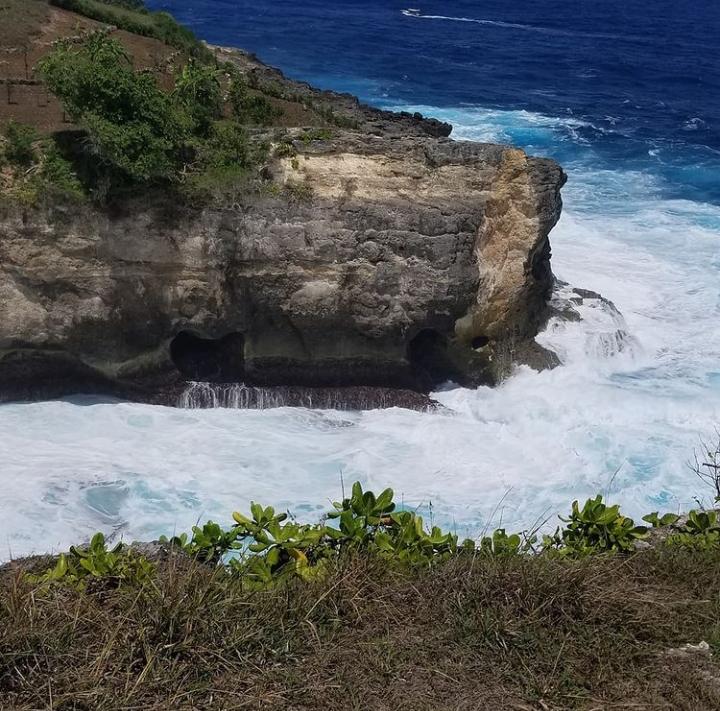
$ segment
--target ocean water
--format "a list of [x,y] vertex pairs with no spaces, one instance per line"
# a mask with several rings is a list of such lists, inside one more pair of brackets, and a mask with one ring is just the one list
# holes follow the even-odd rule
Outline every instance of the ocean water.
[[720,8],[716,3],[625,0],[548,0],[421,2],[415,12],[395,0],[304,1],[152,0],[148,5],[169,10],[211,42],[245,47],[292,76],[323,87],[351,91],[377,106],[420,111],[452,122],[455,138],[512,143],[561,161],[569,175],[562,219],[551,235],[554,271],[565,283],[601,292],[618,310],[592,299],[580,306],[583,322],[553,323],[537,339],[559,352],[564,366],[541,374],[522,367],[498,389],[449,389],[435,395],[447,408],[433,414],[394,410],[354,413],[282,408],[268,411],[184,410],[86,399],[0,406],[0,455],[3,489],[0,501],[0,558],[68,546],[99,529],[130,539],[148,539],[212,517],[220,521],[252,499],[288,508],[301,519],[313,520],[356,478],[375,488],[391,485],[406,505],[419,506],[436,521],[472,536],[491,526],[526,527],[564,510],[572,500],[603,492],[634,516],[651,509],[680,510],[709,495],[687,466],[694,449],[720,425]]

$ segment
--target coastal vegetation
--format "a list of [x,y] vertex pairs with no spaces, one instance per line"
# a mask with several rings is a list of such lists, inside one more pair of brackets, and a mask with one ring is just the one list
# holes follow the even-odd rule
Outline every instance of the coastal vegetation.
[[[0,706],[17,709],[315,708],[336,705],[348,708],[411,709],[664,709],[711,710],[720,705],[720,522],[713,508],[692,510],[686,515],[649,513],[640,526],[600,496],[574,504],[553,533],[496,531],[461,541],[456,533],[425,525],[418,512],[397,504],[390,488],[376,495],[357,484],[317,524],[301,524],[288,514],[253,502],[248,513],[235,512],[227,527],[211,521],[152,544],[109,543],[102,533],[54,559],[46,556],[14,561],[0,568]],[[693,467],[719,498],[718,446],[703,446]]]
[[163,12],[151,12],[146,9],[142,0],[50,0],[50,4],[134,34],[154,38],[185,52],[191,56],[206,61],[213,61],[213,55],[197,38],[192,31],[177,22],[170,14]]
[[[241,72],[233,61],[219,61],[211,50],[166,13],[148,11],[140,0],[50,0],[50,5],[103,24],[77,28],[73,34],[62,33],[31,67],[28,63],[28,42],[48,20],[45,0],[34,0],[23,25],[24,4],[12,0],[0,9],[7,24],[23,27],[4,41],[12,57],[24,51],[28,87],[39,82],[60,101],[68,128],[52,132],[12,118],[0,127],[0,180],[4,199],[28,205],[60,199],[89,199],[100,205],[135,195],[146,195],[149,187],[154,194],[190,204],[229,199],[228,194],[252,190],[272,142],[287,140],[285,126],[299,120],[346,127],[354,124],[330,108],[300,96],[291,95],[278,84]],[[8,78],[8,103],[16,80]],[[153,66],[148,65],[149,56],[155,57]],[[156,40],[160,45],[142,45]]]
[[[171,92],[163,91],[152,73],[136,70],[121,44],[102,31],[91,33],[81,41],[67,40],[58,42],[52,52],[39,63],[38,70],[49,88],[59,97],[72,121],[84,131],[81,141],[75,141],[75,163],[88,191],[101,200],[124,189],[150,184],[194,186],[211,175],[216,179],[240,179],[252,165],[254,155],[244,127],[252,122],[261,123],[272,116],[258,99],[248,97],[241,77],[235,72],[222,86],[226,76],[213,65],[190,59],[177,71]],[[223,116],[223,93],[228,90],[233,99],[231,116]]]
[[253,503],[249,513],[234,512],[230,527],[211,522],[151,545],[111,545],[98,533],[87,547],[75,547],[49,564],[47,557],[17,561],[0,570],[0,703],[12,708],[233,708],[288,707],[301,709],[342,702],[347,708],[590,709],[600,708],[712,709],[720,702],[720,673],[713,655],[720,650],[720,524],[713,510],[695,510],[686,517],[650,513],[641,527],[599,497],[574,505],[554,534],[542,536],[536,531],[510,534],[500,528],[475,540],[460,541],[455,533],[425,526],[417,512],[396,506],[391,489],[375,495],[357,484],[317,525],[300,524],[284,513]]

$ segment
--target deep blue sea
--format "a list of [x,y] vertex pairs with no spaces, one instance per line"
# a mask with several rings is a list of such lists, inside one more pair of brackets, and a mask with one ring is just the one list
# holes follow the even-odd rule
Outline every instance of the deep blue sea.
[[149,7],[168,10],[211,43],[242,46],[291,76],[323,87],[353,92],[372,104],[415,104],[446,109],[465,107],[532,112],[565,120],[573,130],[571,142],[541,140],[532,130],[508,129],[516,143],[529,144],[564,161],[576,160],[579,146],[593,152],[595,166],[647,170],[666,179],[665,195],[720,202],[720,3],[704,0],[549,0],[417,1],[420,18],[402,14],[408,3],[391,0],[294,1],[192,0],[150,0]]
[[99,529],[145,540],[211,517],[221,521],[250,498],[289,509],[301,519],[315,519],[344,482],[358,479],[377,490],[392,485],[406,504],[432,510],[435,521],[471,535],[493,526],[523,527],[567,509],[571,500],[604,492],[633,516],[655,509],[682,510],[711,495],[687,466],[701,439],[711,440],[720,422],[720,3],[707,0],[445,0],[412,0],[414,10],[396,0],[272,0],[148,0],[149,7],[168,10],[211,43],[244,47],[292,77],[326,88],[349,91],[380,107],[417,110],[452,122],[456,139],[512,143],[561,161],[569,175],[562,218],[551,234],[554,273],[571,285],[596,290],[615,303],[619,313],[591,300],[580,307],[582,322],[551,322],[537,340],[558,352],[564,365],[541,374],[522,367],[498,389],[449,389],[436,395],[448,408],[435,414],[394,410],[359,413],[296,409],[196,411],[86,400],[0,407],[0,457],[6,472],[5,495],[0,504],[0,544],[16,554],[69,545]]

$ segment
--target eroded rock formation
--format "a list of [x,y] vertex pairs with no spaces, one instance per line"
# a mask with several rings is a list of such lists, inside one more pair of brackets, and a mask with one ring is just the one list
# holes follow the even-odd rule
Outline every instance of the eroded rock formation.
[[251,192],[229,207],[195,210],[138,202],[112,211],[68,206],[29,210],[5,208],[0,220],[0,399],[56,396],[72,392],[104,392],[148,400],[177,391],[186,380],[321,387],[374,386],[426,391],[447,378],[466,384],[491,383],[497,378],[498,358],[530,342],[544,318],[552,280],[548,234],[560,215],[563,172],[553,161],[528,157],[518,149],[419,136],[385,137],[348,132],[326,141],[296,141],[297,156],[273,159],[268,166],[265,187]]

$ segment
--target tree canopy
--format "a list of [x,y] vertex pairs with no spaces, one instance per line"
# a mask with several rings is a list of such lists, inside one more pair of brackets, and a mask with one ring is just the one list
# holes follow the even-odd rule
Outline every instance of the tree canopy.
[[160,89],[153,75],[148,72],[136,72],[121,44],[102,33],[95,33],[78,45],[69,40],[58,43],[52,52],[41,61],[38,68],[48,86],[61,100],[72,120],[87,130],[92,151],[107,166],[123,173],[132,181],[147,181],[155,179],[171,179],[181,167],[184,145],[188,138],[190,121],[168,95]]
[[246,135],[239,119],[222,120],[223,91],[218,69],[190,58],[177,74],[173,91],[163,91],[152,72],[135,70],[131,60],[121,44],[103,32],[95,32],[81,41],[66,40],[58,42],[51,53],[39,63],[38,70],[52,92],[58,96],[71,119],[88,133],[83,148],[92,158],[94,174],[101,173],[106,186],[158,182],[177,182],[186,179],[189,174],[222,168],[226,175],[242,172],[250,162]]

